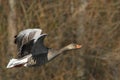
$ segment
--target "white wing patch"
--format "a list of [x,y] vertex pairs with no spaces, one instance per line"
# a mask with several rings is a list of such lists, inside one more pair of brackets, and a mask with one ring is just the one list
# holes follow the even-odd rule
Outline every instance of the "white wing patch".
[[23,59],[19,60],[20,59],[13,59],[15,58],[11,59],[7,66],[7,68],[11,68],[18,65],[23,64],[25,64],[28,60],[28,58]]

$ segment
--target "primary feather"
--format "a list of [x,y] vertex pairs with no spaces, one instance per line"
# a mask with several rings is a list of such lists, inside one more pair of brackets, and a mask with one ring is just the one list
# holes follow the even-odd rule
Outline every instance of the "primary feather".
[[31,50],[33,45],[41,35],[42,31],[41,29],[27,29],[25,30],[24,30],[20,32],[19,33],[19,34],[15,36],[15,40],[14,41],[17,46],[18,50],[18,57],[20,58],[30,53],[30,49]]

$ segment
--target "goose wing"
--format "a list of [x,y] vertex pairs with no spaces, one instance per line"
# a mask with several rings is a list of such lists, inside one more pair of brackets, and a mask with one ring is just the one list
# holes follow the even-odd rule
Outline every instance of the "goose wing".
[[[15,36],[15,40],[14,41],[17,46],[19,52],[18,55],[19,57],[23,57],[23,55],[27,54],[23,52],[25,52],[29,53],[31,49],[31,45],[32,47],[34,43],[40,36],[42,31],[41,29],[27,29],[22,31],[17,35]],[[28,48],[26,48],[27,45]]]
[[35,39],[31,40],[22,46],[21,49],[20,53],[18,53],[18,56],[17,54],[18,58],[19,58],[23,57],[31,53],[31,50],[34,44],[34,40]]
[[33,46],[32,51],[31,49],[31,53],[33,56],[43,54],[47,54],[48,52],[48,48],[44,46],[44,40],[47,35],[48,34],[41,34],[40,36]]
[[38,39],[34,45],[33,46],[31,52],[32,56],[29,60],[27,64],[27,66],[39,66],[46,63],[48,60],[47,56],[48,50],[48,48],[44,46],[44,39],[46,35],[47,34],[42,34]]

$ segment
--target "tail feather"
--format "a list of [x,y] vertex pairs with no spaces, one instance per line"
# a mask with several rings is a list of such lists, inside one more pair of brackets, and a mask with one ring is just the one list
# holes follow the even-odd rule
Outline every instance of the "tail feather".
[[25,64],[26,62],[27,64],[28,59],[27,58],[21,59],[14,59],[14,58],[10,60],[7,66],[7,68],[11,68],[14,67]]

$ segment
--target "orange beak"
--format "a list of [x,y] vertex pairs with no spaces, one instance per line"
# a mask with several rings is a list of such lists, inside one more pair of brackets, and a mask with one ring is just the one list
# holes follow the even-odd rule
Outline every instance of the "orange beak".
[[82,47],[82,45],[78,45],[77,43],[76,48],[78,49]]

